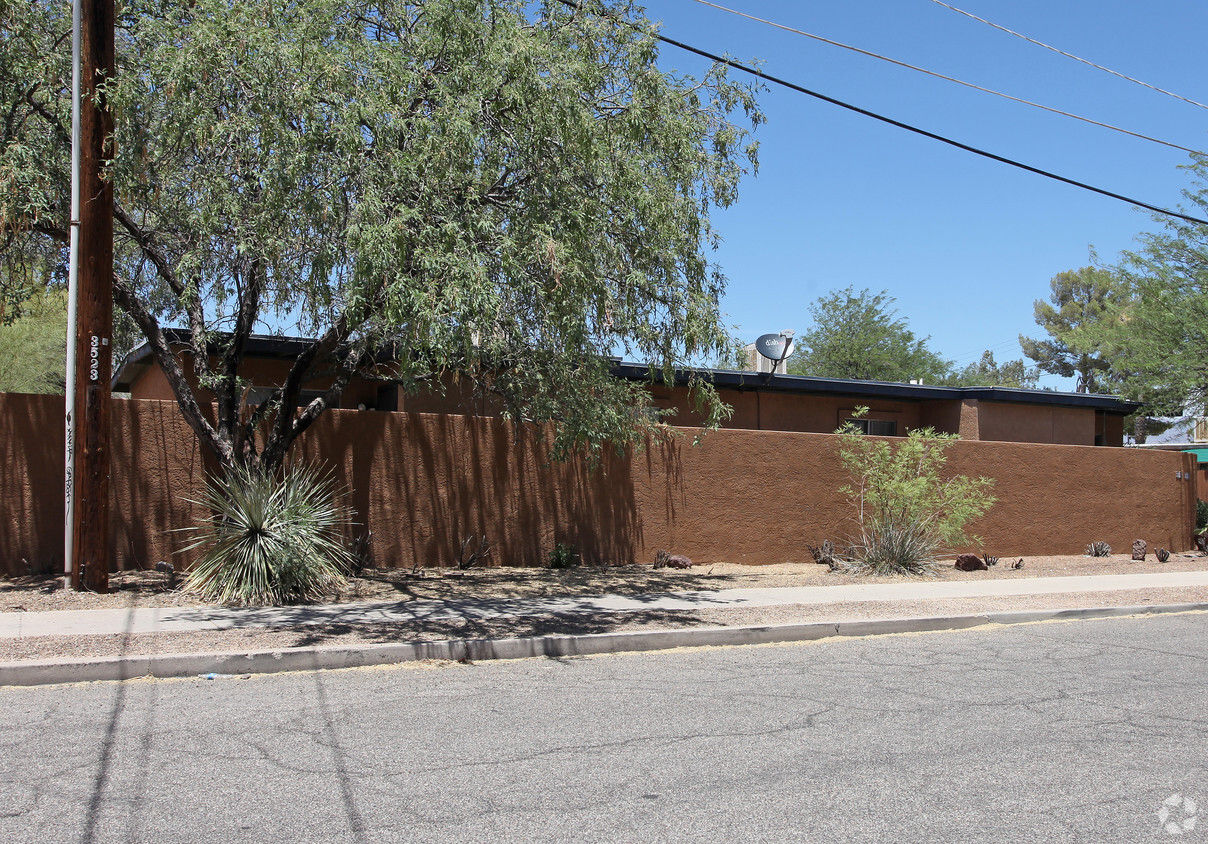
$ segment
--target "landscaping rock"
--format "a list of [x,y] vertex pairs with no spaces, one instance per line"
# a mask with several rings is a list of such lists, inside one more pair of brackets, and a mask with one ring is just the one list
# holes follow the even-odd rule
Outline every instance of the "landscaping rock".
[[983,570],[988,570],[988,564],[975,554],[959,554],[953,566],[962,571],[969,572]]
[[1142,561],[1145,559],[1147,551],[1147,543],[1143,540],[1138,539],[1133,542],[1132,547],[1132,559],[1135,561]]
[[1166,548],[1158,547],[1155,551],[1158,563],[1164,563],[1168,561],[1170,553]]
[[685,569],[690,569],[694,564],[690,559],[682,555],[673,555],[664,550],[660,550],[656,552],[656,558],[653,568],[658,569],[662,568]]

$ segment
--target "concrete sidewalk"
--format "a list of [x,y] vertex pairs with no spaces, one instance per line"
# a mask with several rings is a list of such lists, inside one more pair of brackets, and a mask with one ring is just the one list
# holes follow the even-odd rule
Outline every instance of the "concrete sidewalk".
[[406,621],[499,618],[573,614],[618,613],[837,604],[851,602],[884,602],[1124,591],[1128,590],[1208,586],[1208,571],[940,582],[876,583],[834,586],[705,590],[639,595],[610,595],[575,597],[355,603],[271,608],[182,607],[0,613],[0,638],[158,633],[265,627],[295,628],[331,624],[360,625]]

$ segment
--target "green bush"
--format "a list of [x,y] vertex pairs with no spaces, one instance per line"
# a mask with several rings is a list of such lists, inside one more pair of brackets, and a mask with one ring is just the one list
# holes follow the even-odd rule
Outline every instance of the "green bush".
[[339,504],[336,485],[332,476],[310,466],[294,466],[278,477],[245,467],[209,481],[202,503],[214,513],[202,526],[188,529],[198,538],[182,551],[205,547],[204,553],[187,575],[182,588],[212,602],[241,605],[273,605],[313,600],[332,593],[345,584],[347,575],[355,561],[343,544],[343,530],[349,523],[345,509]]
[[962,544],[981,541],[964,533],[968,523],[984,514],[997,500],[989,494],[993,479],[961,476],[944,477],[947,448],[958,436],[938,433],[930,428],[912,430],[906,438],[895,441],[865,436],[853,425],[840,429],[840,456],[854,483],[841,489],[857,509],[858,532],[839,564],[842,569],[856,573],[881,574],[934,574],[937,558]]
[[575,546],[562,543],[558,543],[555,547],[549,554],[549,567],[553,569],[568,569],[578,566],[579,562],[579,556]]
[[1203,532],[1205,528],[1208,528],[1208,501],[1201,499],[1197,499],[1196,516],[1196,532]]

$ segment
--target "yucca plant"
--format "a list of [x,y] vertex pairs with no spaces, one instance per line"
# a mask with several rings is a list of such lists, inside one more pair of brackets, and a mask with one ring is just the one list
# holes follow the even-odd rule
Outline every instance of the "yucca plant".
[[837,557],[834,567],[844,572],[854,574],[889,575],[895,574],[934,575],[938,570],[938,557],[943,549],[943,543],[932,526],[924,519],[916,517],[900,524],[888,519],[882,521],[870,520],[861,525],[860,534],[842,557]]
[[239,605],[274,605],[312,600],[328,595],[344,585],[354,560],[342,542],[344,528],[349,522],[346,510],[340,505],[334,476],[311,465],[294,465],[278,476],[253,468],[241,467],[209,480],[202,503],[215,514],[198,527],[188,528],[196,539],[181,552],[202,548],[206,551],[188,573],[181,588],[211,602]]

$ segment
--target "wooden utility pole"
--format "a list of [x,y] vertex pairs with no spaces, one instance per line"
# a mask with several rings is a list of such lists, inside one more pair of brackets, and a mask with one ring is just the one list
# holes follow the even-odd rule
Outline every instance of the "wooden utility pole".
[[109,486],[110,386],[112,366],[113,195],[111,184],[101,178],[104,162],[112,159],[113,123],[107,104],[96,97],[98,85],[115,75],[114,0],[81,0],[81,81],[80,214],[77,319],[74,351],[76,388],[73,415],[76,423],[74,479],[72,588],[108,592],[109,544]]

